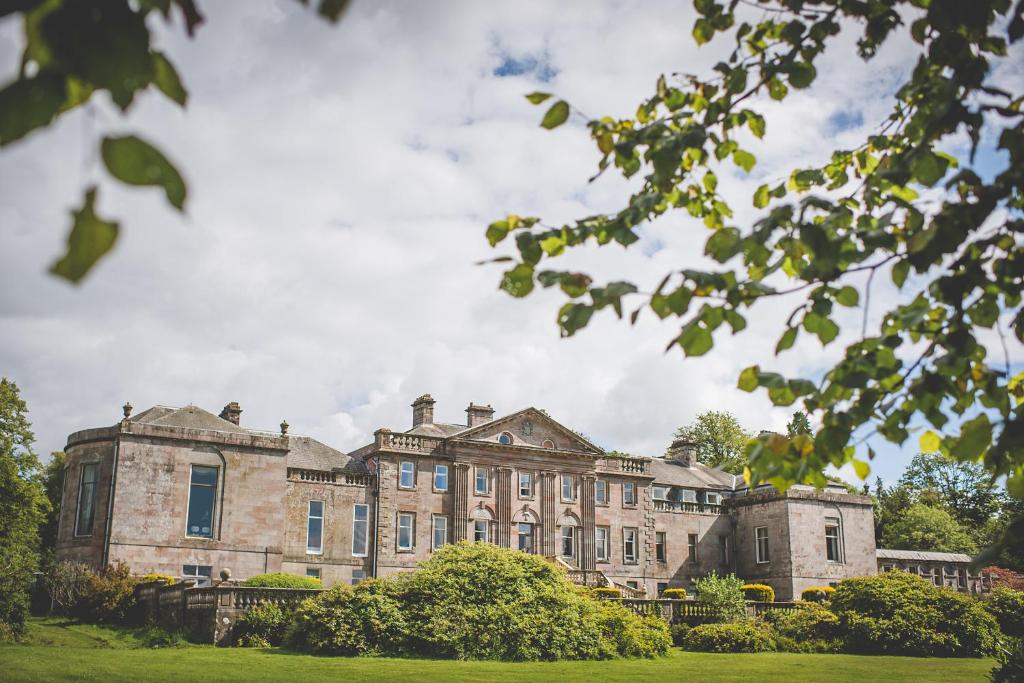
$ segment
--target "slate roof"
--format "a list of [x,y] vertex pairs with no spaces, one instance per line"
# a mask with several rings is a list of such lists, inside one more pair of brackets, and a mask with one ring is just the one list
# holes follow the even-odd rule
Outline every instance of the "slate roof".
[[651,458],[650,463],[650,468],[656,484],[665,484],[693,488],[706,488],[732,490],[734,476],[719,469],[708,467],[700,463],[696,463],[691,467],[686,467],[679,463],[659,458]]
[[326,471],[339,470],[364,473],[368,470],[363,462],[356,460],[341,452],[308,436],[295,436],[289,435],[289,442],[290,449],[286,458],[286,463],[288,467]]
[[430,423],[426,424],[421,424],[407,431],[404,433],[424,436],[443,437],[451,436],[468,429],[468,425],[463,425],[444,423]]
[[876,555],[878,559],[904,560],[913,561],[925,561],[949,563],[969,563],[973,560],[969,555],[958,553],[886,549],[880,548],[876,550]]
[[250,431],[199,407],[194,405],[190,405],[180,408],[175,408],[164,406],[155,406],[136,415],[131,418],[132,422],[164,426],[198,429],[234,433],[249,433]]

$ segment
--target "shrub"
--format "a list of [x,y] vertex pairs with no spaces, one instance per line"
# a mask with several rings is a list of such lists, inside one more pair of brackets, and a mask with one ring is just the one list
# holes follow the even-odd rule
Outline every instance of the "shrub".
[[745,599],[748,600],[763,602],[774,602],[775,594],[774,589],[770,586],[763,584],[745,584],[741,586]]
[[801,592],[801,599],[806,601],[819,603],[829,601],[836,589],[828,585],[822,587],[814,587],[808,588]]
[[783,610],[779,609],[769,610],[761,619],[770,626],[775,634],[779,650],[794,652],[834,652],[841,648],[839,622],[839,618],[827,608],[814,602],[799,603],[792,609]]
[[242,582],[242,586],[254,587],[279,588],[317,589],[322,587],[319,579],[278,572],[256,575],[251,577]]
[[601,601],[597,607],[596,617],[602,640],[602,652],[604,656],[647,657],[664,656],[672,645],[672,636],[666,623],[659,616],[649,615],[640,617],[619,603]]
[[599,587],[592,589],[591,594],[596,597],[601,598],[621,598],[621,590],[610,587]]
[[688,594],[685,588],[668,588],[662,592],[661,598],[670,599],[675,599],[684,600],[687,598]]
[[983,568],[980,573],[989,575],[993,578],[994,585],[1020,591],[1024,591],[1024,575],[1005,568],[994,566],[988,566]]
[[286,614],[278,605],[271,603],[266,603],[253,608],[239,618],[232,629],[232,639],[235,645],[246,647],[265,647],[281,645],[283,641],[283,633],[289,622],[290,614]]
[[987,611],[995,617],[1001,630],[1005,635],[1024,639],[1024,592],[1002,587],[994,590],[988,600],[984,603]]
[[732,574],[719,577],[714,571],[707,576],[694,581],[697,592],[697,600],[700,604],[707,605],[711,610],[712,614],[711,619],[715,622],[730,622],[744,620],[746,613],[745,599],[741,588],[743,584],[742,580]]
[[48,570],[45,577],[46,586],[57,612],[70,615],[75,607],[87,592],[91,578],[94,572],[89,565],[79,562],[70,562],[66,561],[54,564]]
[[177,580],[172,576],[156,573],[148,573],[138,578],[138,583],[142,584],[146,583],[150,583],[158,581],[164,581],[168,585],[173,585]]
[[670,631],[672,639],[673,645],[680,647],[683,646],[683,642],[686,635],[692,628],[692,626],[686,623],[675,623],[670,626]]
[[1016,642],[1003,647],[998,654],[1000,665],[991,671],[991,683],[1018,683],[1024,680],[1024,638]]
[[407,638],[408,624],[388,582],[370,579],[353,587],[341,584],[305,601],[296,610],[286,634],[286,642],[292,649],[320,654],[363,655],[400,654]]
[[110,565],[100,573],[90,572],[86,577],[83,591],[70,609],[70,615],[84,622],[95,623],[128,624],[137,621],[135,593],[134,589],[138,582],[132,575],[127,564]]
[[701,652],[732,653],[748,653],[773,651],[775,647],[771,633],[768,629],[746,622],[740,623],[720,623],[699,625],[690,629],[683,640],[683,647],[687,650]]
[[853,652],[923,656],[982,656],[993,653],[997,642],[998,624],[977,600],[950,589],[939,588],[919,577],[898,570],[874,576],[851,578],[840,583],[831,600],[830,608],[839,618],[846,649]]

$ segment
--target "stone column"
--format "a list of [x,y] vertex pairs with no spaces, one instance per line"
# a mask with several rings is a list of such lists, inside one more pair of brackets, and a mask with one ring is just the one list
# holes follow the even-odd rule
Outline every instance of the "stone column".
[[497,529],[496,540],[498,546],[506,548],[510,547],[511,535],[511,491],[512,472],[511,468],[503,467],[496,467],[495,486],[496,519]]
[[594,570],[596,566],[595,539],[595,475],[582,475],[581,480],[582,533],[583,535],[580,553],[580,568],[586,570]]
[[451,534],[453,543],[467,538],[468,520],[468,473],[469,469],[468,465],[456,462],[453,466],[453,499],[452,522],[453,526]]
[[540,472],[541,512],[541,522],[539,532],[541,538],[539,546],[543,555],[547,557],[552,557],[556,555],[556,541],[555,537],[556,531],[556,473],[548,471]]

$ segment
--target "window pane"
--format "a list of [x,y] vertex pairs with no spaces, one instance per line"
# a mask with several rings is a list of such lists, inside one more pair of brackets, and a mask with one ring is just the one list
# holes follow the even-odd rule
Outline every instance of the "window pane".
[[213,523],[217,478],[217,468],[198,466],[193,466],[191,478],[186,529],[186,535],[213,538]]
[[487,493],[488,489],[488,474],[486,470],[482,469],[476,469],[475,490],[478,493]]
[[447,483],[448,469],[446,465],[437,465],[435,468],[434,483],[434,487],[439,490],[447,490]]
[[323,511],[323,501],[310,501],[309,506],[309,512],[307,528],[307,552],[322,552]]
[[447,543],[447,517],[443,516],[435,516],[433,519],[434,523],[433,546],[435,548],[439,548]]
[[400,465],[400,486],[406,488],[412,488],[414,484],[414,466],[412,462],[402,462]]
[[306,567],[306,576],[310,578],[321,579],[321,572],[320,568],[316,568]]
[[212,486],[216,486],[217,480],[217,467],[193,466],[191,474],[191,483]]
[[309,508],[309,515],[316,517],[323,517],[323,501],[310,501]]
[[413,543],[413,525],[412,516],[408,514],[399,514],[398,547],[405,550],[412,549]]
[[90,463],[82,466],[81,480],[78,503],[78,513],[76,521],[76,535],[91,535],[94,522],[96,484],[98,467],[96,463]]
[[602,504],[607,503],[607,483],[601,479],[595,481],[595,502]]
[[358,504],[354,505],[353,520],[352,554],[358,556],[365,556],[367,553],[368,510],[368,505],[364,504]]

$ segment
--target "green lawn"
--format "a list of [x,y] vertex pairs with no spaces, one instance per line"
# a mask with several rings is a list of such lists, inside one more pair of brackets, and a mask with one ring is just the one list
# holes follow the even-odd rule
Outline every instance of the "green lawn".
[[297,655],[275,649],[232,649],[201,646],[146,648],[140,634],[66,623],[59,620],[34,620],[26,644],[0,646],[0,680],[11,681],[90,680],[118,681],[271,680],[312,681],[320,680],[375,681],[402,678],[419,681],[480,680],[493,681],[532,680],[583,681],[595,683],[623,680],[758,681],[815,681],[867,683],[871,681],[985,681],[993,663],[989,660],[966,660],[785,654],[719,655],[674,651],[670,656],[656,660],[623,660],[594,662],[524,663],[464,662],[367,658],[338,658]]

